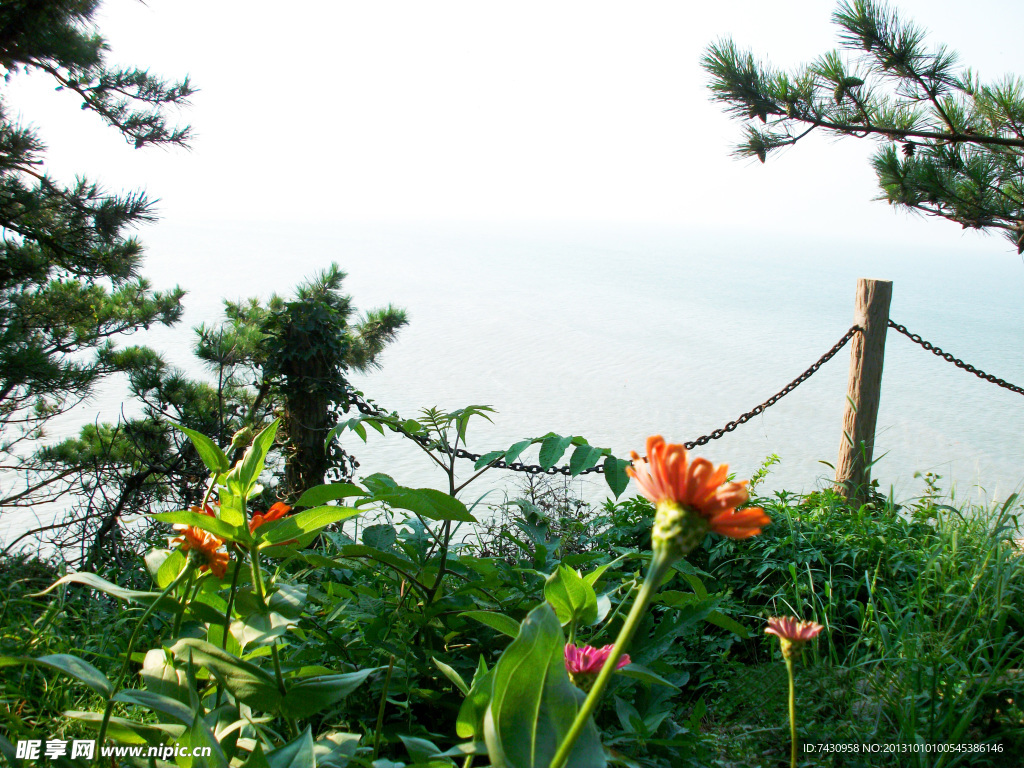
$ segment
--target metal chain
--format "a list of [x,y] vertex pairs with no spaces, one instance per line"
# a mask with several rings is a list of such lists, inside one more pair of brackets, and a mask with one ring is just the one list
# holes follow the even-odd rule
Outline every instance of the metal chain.
[[834,346],[806,370],[777,393],[761,404],[722,427],[692,441],[684,443],[685,447],[689,449],[706,444],[712,440],[717,439],[758,415],[798,387],[802,383],[808,379],[841,350],[857,332],[861,330],[859,326],[854,325],[846,333]]
[[[718,429],[684,444],[687,449],[704,445],[733,431],[740,425],[763,412],[791,392],[808,379],[841,350],[860,329],[857,325],[851,327],[835,345],[795,379],[763,403],[759,405]],[[570,476],[572,472],[569,466],[551,467],[546,470],[539,465],[526,465],[520,462],[507,463],[502,460],[494,462],[493,467],[534,474],[563,475]],[[362,414],[377,416],[389,416],[387,412],[367,402],[353,392],[352,400]],[[429,446],[446,453],[451,452],[449,447],[421,435],[410,434],[398,425],[399,431],[424,446]],[[455,458],[470,459],[475,462],[481,458],[482,454],[474,454],[460,448],[455,450]],[[604,473],[603,465],[597,465],[584,470],[578,474]]]
[[927,350],[960,368],[974,374],[982,379],[1019,394],[1024,395],[1024,388],[1012,384],[993,375],[980,370],[925,340],[921,336],[911,333],[905,326],[895,323],[891,318],[888,322],[888,327],[893,328]]

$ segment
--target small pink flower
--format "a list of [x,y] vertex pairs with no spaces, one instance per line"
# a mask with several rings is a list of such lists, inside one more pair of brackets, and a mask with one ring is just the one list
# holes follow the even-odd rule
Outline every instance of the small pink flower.
[[823,626],[810,621],[804,621],[794,617],[772,617],[767,620],[768,625],[764,631],[768,634],[773,634],[779,637],[784,658],[789,658],[800,650],[805,643],[814,638],[823,630]]
[[[588,645],[581,647],[566,643],[564,651],[566,668],[573,683],[584,690],[588,690],[593,681],[599,673],[608,659],[613,649],[613,645],[607,645],[599,649]],[[629,654],[622,654],[616,665],[616,669],[621,669],[631,663]]]

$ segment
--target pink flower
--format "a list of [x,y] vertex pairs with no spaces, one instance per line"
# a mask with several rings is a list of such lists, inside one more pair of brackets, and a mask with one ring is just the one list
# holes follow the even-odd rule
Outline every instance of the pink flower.
[[788,617],[772,617],[767,620],[768,625],[764,631],[768,634],[773,634],[779,637],[784,658],[789,658],[798,653],[804,644],[815,637],[823,630],[823,626],[810,621],[804,621],[792,616]]
[[[581,647],[566,643],[564,650],[566,668],[573,683],[584,690],[588,690],[608,659],[613,649],[613,645],[607,645],[599,649],[588,645]],[[621,669],[631,663],[629,654],[622,654],[616,665],[616,669]]]

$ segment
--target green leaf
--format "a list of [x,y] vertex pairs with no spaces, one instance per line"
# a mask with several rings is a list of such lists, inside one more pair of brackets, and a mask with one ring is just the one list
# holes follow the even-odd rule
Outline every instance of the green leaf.
[[676,690],[680,690],[677,686],[645,667],[636,663],[632,663],[617,671],[617,674],[640,680],[649,684],[656,684],[668,687]]
[[501,633],[514,638],[520,633],[520,623],[510,617],[500,613],[488,611],[479,611],[469,611],[460,613],[459,616],[471,618],[492,628]]
[[42,666],[68,675],[82,682],[92,690],[105,698],[109,697],[113,690],[113,686],[103,673],[88,662],[75,656],[67,654],[55,654],[37,658],[25,657],[0,657],[0,667],[30,665]]
[[230,461],[221,449],[209,438],[201,433],[170,421],[174,427],[188,436],[206,467],[214,474],[224,473],[230,469]]
[[187,706],[191,705],[187,676],[185,672],[176,668],[173,663],[173,658],[164,648],[156,648],[148,651],[145,655],[140,675],[144,682],[147,691],[159,696],[175,700]]
[[512,445],[505,453],[505,461],[510,464],[518,459],[524,450],[533,444],[534,440],[529,439],[518,442]]
[[594,589],[571,567],[562,565],[547,580],[544,587],[544,597],[553,607],[562,626],[574,621],[578,624],[590,625],[596,622],[598,613],[597,596]]
[[572,441],[572,436],[564,437],[554,434],[550,434],[543,439],[539,452],[538,460],[541,467],[546,470],[555,465]]
[[204,641],[190,638],[184,638],[177,641],[170,649],[175,658],[181,661],[188,661],[190,657],[194,663],[210,670],[239,701],[261,711],[273,711],[278,708],[281,696],[273,677],[252,663],[243,661],[219,648]]
[[357,486],[350,483],[335,483],[315,486],[305,491],[294,504],[295,507],[313,507],[326,505],[328,502],[350,497],[367,495],[365,491]]
[[165,589],[178,577],[185,566],[187,561],[186,555],[179,550],[173,550],[161,564],[156,574],[155,580],[158,587]]
[[488,465],[495,460],[500,459],[505,455],[505,451],[499,450],[486,453],[474,462],[474,469],[479,470]]
[[466,697],[469,693],[469,688],[459,673],[450,666],[435,657],[432,657],[432,662],[461,692]]
[[255,746],[244,764],[244,768],[270,768],[269,764],[265,756],[260,741],[256,740]]
[[[119,717],[114,716],[109,719],[107,734],[109,738],[120,744],[147,746],[158,746],[166,743],[169,736],[176,741],[185,730],[184,726],[167,724],[141,724]],[[90,728],[98,730],[101,725],[103,718],[103,712],[81,711],[63,711],[63,716],[83,723]]]
[[227,541],[234,541],[247,544],[252,540],[247,526],[234,526],[218,518],[190,510],[180,510],[176,511],[150,514],[150,517],[165,523],[186,525],[210,532],[216,536]]
[[120,691],[113,697],[113,701],[139,705],[151,710],[156,713],[165,715],[187,726],[193,725],[194,714],[191,708],[175,698],[160,694],[150,690],[126,689]]
[[743,625],[719,611],[715,610],[707,616],[706,621],[720,627],[737,635],[742,639],[746,639],[750,636],[749,632]]
[[[220,744],[204,720],[202,712],[197,712],[190,728],[179,738],[178,743],[185,748],[184,753],[176,757],[176,761],[181,768],[227,768],[228,761],[224,754]],[[202,754],[207,748],[211,754],[204,756],[193,756],[193,752],[198,751]]]
[[572,477],[575,477],[585,470],[595,465],[598,460],[606,450],[585,444],[581,444],[576,447],[572,454],[569,465]]
[[246,449],[240,465],[237,469],[239,481],[247,497],[264,468],[266,456],[273,443],[281,419],[276,419],[255,437],[251,446]]
[[306,534],[314,534],[331,524],[360,514],[360,510],[350,507],[323,506],[305,510],[300,513],[266,523],[257,528],[254,535],[261,547],[269,546],[300,537]]
[[[406,572],[416,568],[416,564],[411,560],[394,553],[381,551],[364,545],[345,545],[339,549],[340,556],[347,557],[372,559]],[[330,567],[338,568],[340,564],[330,560]],[[305,558],[312,564],[317,565],[318,563],[311,559],[311,555]]]
[[245,619],[232,622],[231,627],[231,633],[236,638],[243,649],[247,648],[251,645],[263,645],[271,642],[281,637],[287,632],[288,628],[296,625],[297,621],[289,619],[274,611],[265,614],[261,613],[255,613],[248,615]]
[[397,486],[389,489],[382,489],[364,501],[385,503],[392,507],[411,511],[432,520],[450,520],[468,522],[477,522],[462,502],[455,498],[435,489],[425,488],[416,489]]
[[625,471],[626,467],[630,465],[629,461],[611,456],[607,456],[604,462],[604,470],[606,482],[617,499],[628,486],[629,478]]
[[380,668],[363,668],[355,672],[343,674],[324,675],[302,678],[292,682],[278,709],[282,715],[289,718],[305,718],[317,713],[346,697],[365,681],[368,676]]
[[295,739],[269,753],[266,757],[267,762],[271,768],[316,768],[316,763],[311,729],[308,725],[303,733]]
[[[522,623],[519,634],[502,655],[494,670],[492,699],[485,717],[485,739],[492,764],[506,768],[545,768],[550,765],[558,745],[563,741],[586,696],[570,683],[564,661],[564,640],[559,622],[551,606],[544,603],[531,611]],[[588,719],[568,758],[565,768],[603,768],[607,763],[592,717]]]
[[385,524],[369,526],[363,530],[362,537],[362,542],[368,546],[378,550],[388,550],[393,546],[397,539],[397,531],[393,525]]
[[[63,584],[70,583],[77,583],[118,598],[146,605],[161,597],[161,593],[155,592],[145,592],[124,588],[110,582],[94,574],[86,572],[69,574],[60,578],[49,587],[33,596],[43,596]],[[183,609],[177,602],[169,598],[165,598],[159,601],[158,608],[179,612]]]
[[458,736],[462,738],[472,738],[476,741],[482,740],[484,733],[483,722],[491,697],[493,674],[493,668],[488,670],[484,660],[481,655],[470,689],[463,702],[457,715],[456,730]]
[[413,764],[420,765],[429,762],[431,759],[440,755],[441,751],[435,744],[427,739],[399,734],[399,737],[405,746],[409,754]]

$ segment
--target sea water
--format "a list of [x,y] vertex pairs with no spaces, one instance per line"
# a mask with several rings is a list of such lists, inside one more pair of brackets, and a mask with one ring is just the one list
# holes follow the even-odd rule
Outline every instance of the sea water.
[[[360,310],[391,304],[407,309],[410,323],[380,358],[381,369],[351,376],[353,384],[382,406],[409,419],[425,406],[451,410],[473,404],[495,407],[492,424],[480,419],[470,425],[466,448],[480,454],[550,432],[580,436],[625,458],[653,433],[675,442],[691,440],[724,425],[779,391],[831,347],[851,326],[857,277],[893,280],[891,318],[966,361],[1018,385],[1024,381],[1024,264],[1001,243],[916,252],[792,238],[750,243],[751,238],[650,227],[532,227],[426,224],[162,226],[145,237],[151,254],[145,271],[157,288],[177,283],[188,290],[185,321],[173,329],[153,329],[144,339],[193,375],[206,375],[191,354],[194,325],[222,318],[222,301],[278,293],[288,297],[297,283],[336,262],[349,274],[344,286]],[[958,499],[1004,499],[1024,482],[1024,397],[969,375],[890,330],[887,339],[873,474],[882,489],[905,501],[925,491],[919,473],[933,472]],[[849,360],[848,347],[777,405],[696,452],[748,478],[770,453],[782,459],[762,487],[806,492],[828,485],[839,448]],[[370,433],[367,444],[348,432],[341,444],[360,461],[360,476],[383,471],[405,486],[447,488],[446,479],[417,446],[399,436]],[[58,440],[97,418],[115,420],[125,407],[123,386],[113,383],[48,434]],[[510,471],[492,470],[462,493],[465,500],[499,501],[517,479]],[[56,510],[5,511],[0,536],[4,538]],[[608,495],[599,475],[575,481],[574,491],[595,503]],[[471,476],[471,462],[460,463],[460,478]]]

